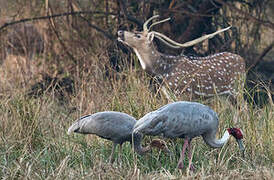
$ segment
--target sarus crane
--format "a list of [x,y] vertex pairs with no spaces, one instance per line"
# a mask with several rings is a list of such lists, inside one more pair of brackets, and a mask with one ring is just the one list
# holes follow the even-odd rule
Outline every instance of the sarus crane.
[[[125,113],[113,111],[106,111],[102,112],[98,112],[94,114],[84,116],[74,122],[69,128],[67,134],[71,134],[72,132],[84,134],[94,134],[102,138],[109,140],[113,142],[112,151],[110,157],[110,162],[113,163],[114,161],[114,154],[117,144],[120,144],[120,148],[119,155],[121,150],[123,143],[127,141],[132,142],[132,131],[134,126],[136,122],[135,118]],[[142,155],[151,150],[152,146],[163,150],[164,151],[169,153],[167,146],[164,141],[158,139],[152,140],[149,146],[145,147],[141,147],[141,142],[143,135],[137,134],[133,137],[134,143],[134,149],[138,154]]]
[[147,114],[136,122],[134,126],[133,135],[137,136],[138,134],[155,136],[160,135],[167,138],[184,138],[184,143],[179,161],[177,167],[182,170],[183,166],[183,163],[185,151],[188,146],[188,151],[189,161],[191,158],[191,140],[195,137],[202,136],[205,143],[211,147],[215,148],[219,148],[223,146],[228,140],[231,134],[235,138],[238,143],[240,149],[244,156],[244,146],[242,141],[243,135],[242,131],[238,128],[228,128],[221,139],[216,139],[216,135],[218,128],[219,121],[216,113],[209,107],[200,103],[183,101],[178,101],[164,106],[155,111],[151,112]]

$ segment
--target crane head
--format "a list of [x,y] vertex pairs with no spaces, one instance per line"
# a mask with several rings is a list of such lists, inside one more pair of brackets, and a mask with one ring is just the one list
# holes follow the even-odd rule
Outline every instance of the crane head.
[[227,129],[229,133],[229,134],[233,136],[237,139],[243,139],[243,134],[241,130],[242,129],[236,128],[229,128]]
[[244,145],[242,140],[243,138],[243,133],[240,128],[228,128],[227,130],[229,133],[231,135],[235,138],[238,144],[239,148],[242,152],[243,158],[244,156],[244,149],[245,151]]

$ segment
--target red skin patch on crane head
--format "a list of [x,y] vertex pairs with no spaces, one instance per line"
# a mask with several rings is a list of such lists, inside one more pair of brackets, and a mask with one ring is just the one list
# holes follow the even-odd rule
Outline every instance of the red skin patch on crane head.
[[233,136],[237,139],[243,139],[243,134],[240,128],[229,128],[226,130],[230,133],[229,134]]

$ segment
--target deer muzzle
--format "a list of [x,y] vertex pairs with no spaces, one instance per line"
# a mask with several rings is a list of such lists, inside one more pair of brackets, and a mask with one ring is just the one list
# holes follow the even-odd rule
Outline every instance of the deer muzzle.
[[120,30],[117,32],[118,37],[118,41],[122,41],[123,42],[125,40],[124,35],[124,31]]

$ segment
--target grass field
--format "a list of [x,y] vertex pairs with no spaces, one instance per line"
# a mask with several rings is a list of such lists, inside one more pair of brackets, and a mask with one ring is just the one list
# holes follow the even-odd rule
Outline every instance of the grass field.
[[[188,169],[188,160],[184,161],[185,167],[182,171],[176,168],[183,140],[166,140],[174,156],[169,156],[162,152],[154,150],[143,157],[133,153],[129,143],[124,144],[120,161],[116,160],[113,165],[108,164],[108,160],[111,150],[112,143],[95,136],[75,134],[71,136],[66,135],[67,129],[73,121],[83,115],[106,110],[121,111],[132,115],[138,119],[148,112],[154,110],[168,102],[165,98],[152,92],[149,86],[149,79],[144,72],[139,72],[139,67],[133,68],[118,74],[116,78],[106,79],[104,72],[88,72],[82,76],[80,87],[76,83],[74,95],[67,96],[68,102],[61,104],[52,92],[48,92],[39,98],[32,98],[25,95],[25,89],[14,86],[12,90],[5,91],[0,98],[0,120],[1,124],[0,163],[1,168],[0,175],[3,179],[77,179],[81,178],[96,179],[178,179],[182,178],[209,179],[273,179],[273,133],[274,105],[270,103],[261,108],[252,105],[245,102],[246,107],[240,112],[239,122],[236,124],[244,130],[244,141],[246,148],[246,155],[244,160],[241,156],[235,140],[231,138],[228,144],[221,149],[213,149],[207,146],[200,137],[193,140],[193,162],[196,168],[194,172]],[[224,129],[234,125],[233,119],[236,109],[224,98],[216,98],[201,103],[209,104],[218,114],[220,118],[219,132],[222,136]],[[146,137],[142,143],[148,144],[152,137]],[[10,82],[7,87],[16,82]],[[118,157],[118,150],[114,156]]]

